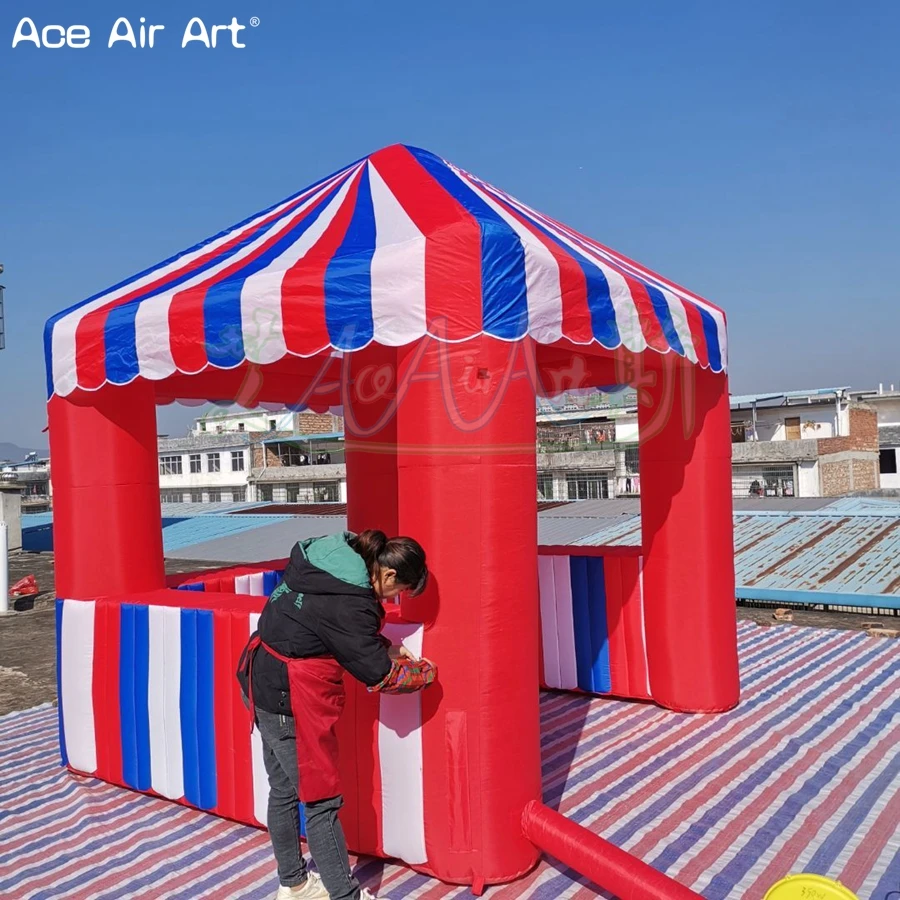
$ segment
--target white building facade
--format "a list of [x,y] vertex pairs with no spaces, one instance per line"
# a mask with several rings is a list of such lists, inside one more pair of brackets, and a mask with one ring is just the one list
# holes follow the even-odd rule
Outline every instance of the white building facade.
[[251,448],[250,435],[234,432],[214,434],[193,433],[189,438],[160,438],[158,444],[160,495],[162,503],[243,503],[251,499],[248,489],[251,460]]

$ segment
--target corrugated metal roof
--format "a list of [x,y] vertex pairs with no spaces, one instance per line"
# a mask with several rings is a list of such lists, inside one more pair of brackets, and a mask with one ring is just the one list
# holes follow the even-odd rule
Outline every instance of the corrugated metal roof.
[[599,518],[618,517],[637,514],[640,510],[640,503],[638,499],[600,499],[571,502],[539,514],[542,517],[547,516],[555,518]]
[[21,519],[21,527],[24,529],[28,528],[48,525],[52,523],[53,516],[50,511],[45,513],[27,514],[22,514]]
[[764,393],[758,394],[736,395],[730,395],[730,404],[732,408],[737,406],[776,400],[803,399],[809,398],[814,399],[821,399],[849,392],[849,386],[844,387],[824,388],[819,389]]
[[[163,518],[177,518],[194,517],[226,513],[233,513],[258,505],[253,503],[215,502],[203,503],[185,503],[162,503],[161,506]],[[228,490],[227,486],[223,489]]]
[[[174,555],[182,549],[212,542],[223,537],[238,534],[243,535],[273,522],[290,521],[296,517],[254,515],[250,516],[232,515],[206,515],[177,520],[163,528],[163,536],[164,552],[168,555]],[[217,556],[209,557],[197,556],[192,552],[180,555],[191,558],[216,560],[222,558]],[[281,555],[277,552],[247,560],[271,558]]]
[[328,433],[302,434],[293,434],[284,436],[268,438],[262,441],[263,444],[306,442],[319,440],[344,441],[344,432],[330,432]]
[[275,559],[288,556],[294,543],[303,539],[335,533],[346,529],[346,519],[342,516],[285,516],[281,517],[255,516],[251,517],[228,517],[258,520],[259,527],[237,530],[225,535],[216,535],[191,542],[174,549],[166,548],[166,555],[171,558],[189,559],[228,562],[254,562]]
[[830,517],[785,517],[775,520],[739,515],[735,520],[735,554],[737,583],[744,587],[781,590],[900,595],[900,517],[846,516],[835,515]]
[[251,441],[251,433],[234,431],[230,432],[214,433],[202,432],[180,437],[158,437],[158,451],[162,453],[179,450],[186,451],[194,450],[198,452],[233,447],[243,447],[249,445]]
[[829,508],[835,502],[829,498],[769,498],[741,497],[733,499],[733,507],[735,511],[760,513],[769,513],[773,512],[781,514],[787,512],[816,511]]
[[[864,596],[900,597],[900,503],[890,500],[862,497],[842,499],[817,510],[778,510],[771,508],[735,512],[734,521],[736,580],[743,597],[753,597],[753,591],[784,593],[786,601],[791,593],[811,592]],[[170,522],[163,530],[165,552],[169,557],[229,562],[265,560],[285,555],[296,540],[346,529],[344,515],[234,514],[234,506],[223,504],[231,514],[208,512],[198,516],[195,504],[182,504],[192,514],[182,518],[169,516]],[[539,541],[544,546],[640,546],[639,501],[595,501],[575,503],[541,512],[538,519]],[[52,519],[49,514],[23,516],[23,527],[45,525]]]

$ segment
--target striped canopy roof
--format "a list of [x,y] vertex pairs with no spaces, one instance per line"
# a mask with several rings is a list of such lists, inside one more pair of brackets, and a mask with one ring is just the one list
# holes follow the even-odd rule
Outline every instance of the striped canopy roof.
[[373,153],[220,234],[51,318],[44,329],[49,391],[62,395],[143,378],[159,381],[175,373],[194,374],[209,367],[232,368],[245,362],[269,364],[287,355],[311,356],[326,350],[355,351],[374,341],[386,346],[401,346],[427,335],[453,343],[484,333],[510,342],[528,336],[545,345],[564,338],[576,344],[676,354],[719,372],[726,368],[726,322],[720,309],[625,257],[530,208],[509,195],[427,151],[396,144]]

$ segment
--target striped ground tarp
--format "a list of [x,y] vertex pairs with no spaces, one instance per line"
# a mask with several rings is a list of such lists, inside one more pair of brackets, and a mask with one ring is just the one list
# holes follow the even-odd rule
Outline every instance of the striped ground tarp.
[[[709,900],[758,900],[779,877],[804,870],[840,879],[864,900],[900,898],[900,643],[856,633],[740,624],[743,696],[739,709],[721,716],[679,716],[648,705],[549,693],[542,697],[544,796],[548,804],[692,887]],[[0,718],[0,897],[18,900],[123,900],[127,898],[269,898],[276,887],[266,834],[166,802],[67,774],[57,763],[55,710],[45,707]],[[364,859],[356,862],[359,878],[381,897],[435,899],[470,895],[394,865]],[[547,861],[522,882],[488,890],[489,900],[579,898],[599,896],[567,872]]]

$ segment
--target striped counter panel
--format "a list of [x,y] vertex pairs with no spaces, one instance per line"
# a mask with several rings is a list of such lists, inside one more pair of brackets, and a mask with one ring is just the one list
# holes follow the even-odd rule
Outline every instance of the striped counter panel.
[[[253,825],[266,826],[268,785],[259,733],[251,728],[235,675],[239,657],[259,618],[260,600],[244,596],[165,590],[129,599],[56,600],[60,746],[63,763],[74,771]],[[377,722],[372,750],[376,761],[378,796],[361,798],[370,808],[376,800],[375,841],[385,854],[412,864],[425,863],[421,700],[419,694],[377,697]],[[388,637],[421,655],[423,627],[396,621],[395,611],[383,630]],[[354,767],[353,760],[342,760],[342,769]],[[355,754],[355,742],[348,742],[346,752]]]
[[539,581],[541,636],[541,682],[544,687],[651,700],[646,647],[641,570],[642,560],[637,551],[624,552],[622,547],[610,553],[592,547],[586,555],[558,552],[561,548],[542,548],[539,558]]
[[248,567],[241,567],[235,569],[205,573],[197,573],[175,585],[175,589],[187,591],[235,593],[243,595],[262,596],[269,596],[284,574],[284,569],[270,569],[255,571]]

